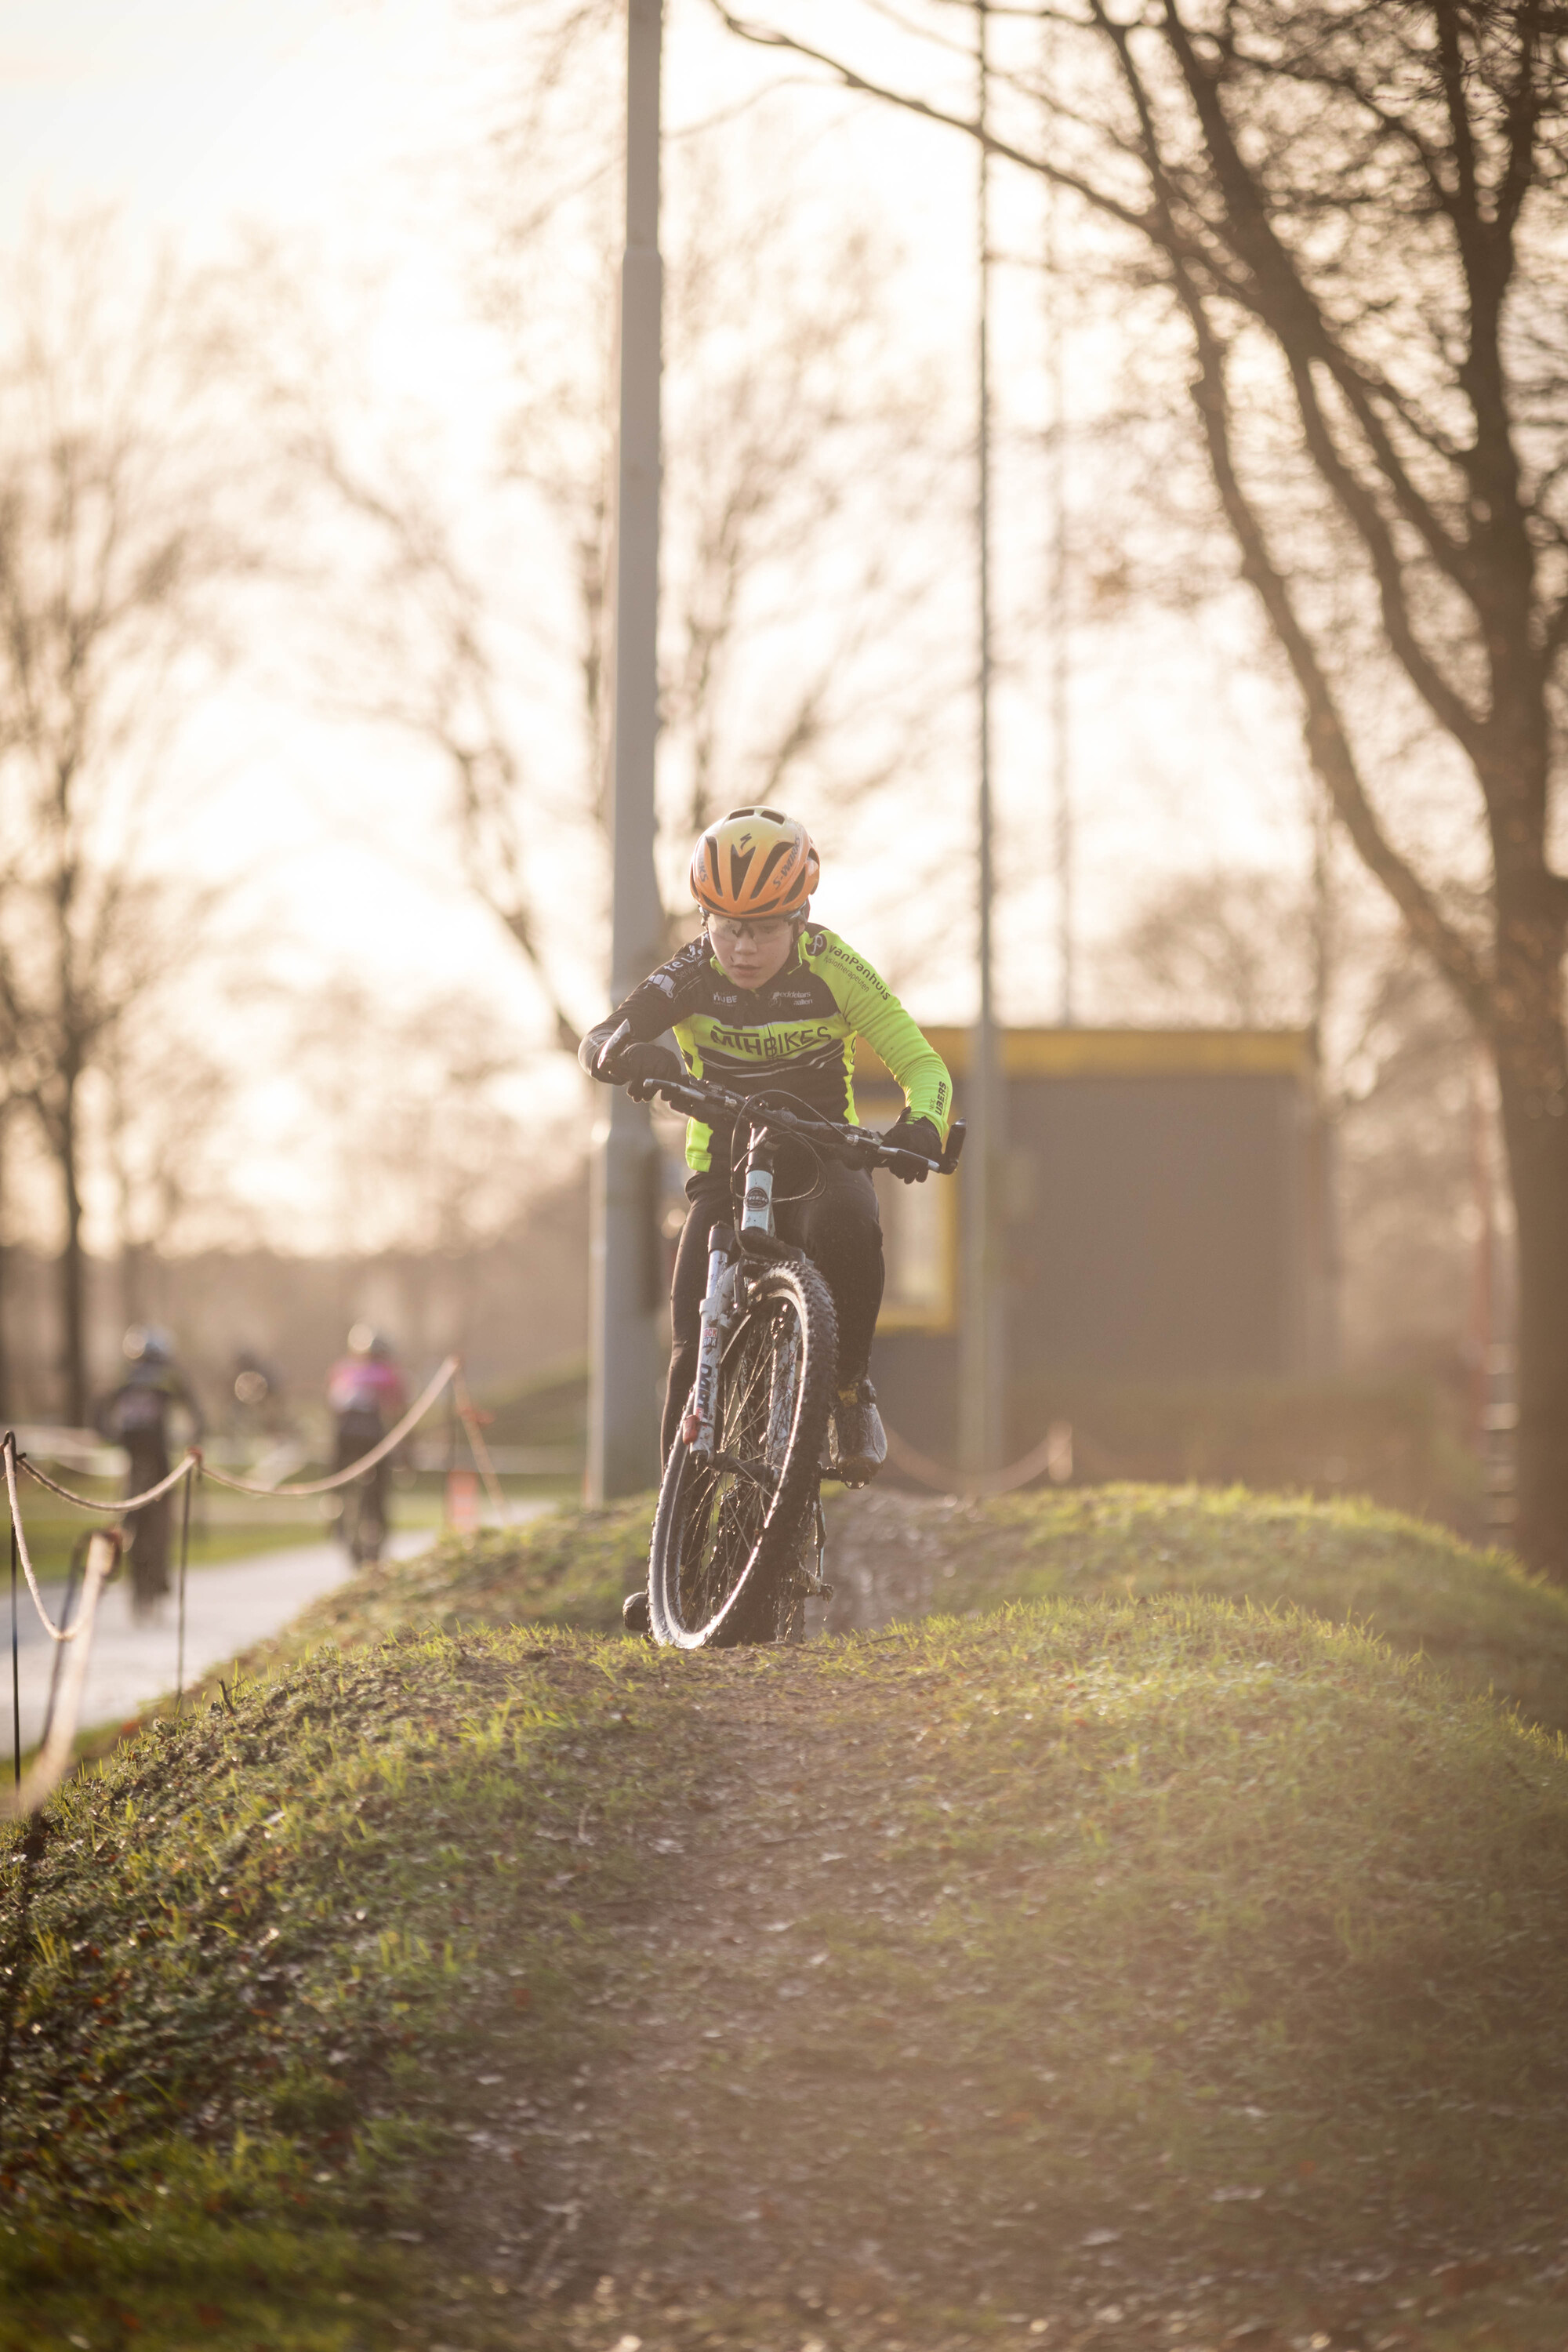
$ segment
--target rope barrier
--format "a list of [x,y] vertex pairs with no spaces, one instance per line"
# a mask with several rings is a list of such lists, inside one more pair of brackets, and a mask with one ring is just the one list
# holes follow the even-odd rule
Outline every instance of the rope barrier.
[[120,1530],[95,1528],[89,1538],[79,1618],[70,1634],[88,1637],[68,1656],[47,1731],[29,1769],[0,1805],[0,1816],[18,1817],[33,1812],[60,1783],[69,1767],[73,1755],[80,1702],[89,1659],[91,1635],[101,1590],[118,1566],[121,1545]]
[[940,1493],[980,1498],[999,1496],[1026,1486],[1049,1470],[1059,1443],[1053,1430],[1027,1454],[1007,1468],[993,1473],[973,1473],[950,1469],[910,1445],[890,1428],[886,1432],[889,1461],[899,1472]]
[[[171,1489],[180,1480],[203,1467],[202,1450],[193,1446],[161,1481],[141,1494],[107,1500],[86,1497],[64,1486],[38,1469],[27,1455],[18,1451],[15,1454],[17,1465],[37,1484],[79,1508],[115,1516],[142,1507]],[[14,1437],[8,1436],[6,1442],[14,1446]]]
[[457,1412],[463,1422],[469,1446],[490,1504],[505,1517],[505,1498],[483,1436],[479,1414],[473,1404],[459,1370],[454,1376],[453,1391]]
[[[75,1600],[78,1578],[85,1565],[86,1552],[93,1531],[86,1531],[73,1544],[61,1616],[62,1626],[68,1626]],[[44,1745],[47,1743],[56,1708],[62,1660],[68,1654],[63,1645],[58,1644],[51,1649],[49,1685],[40,1740]]]
[[449,1355],[421,1395],[393,1431],[373,1449],[346,1468],[322,1479],[287,1486],[265,1486],[234,1479],[202,1464],[204,1475],[213,1483],[232,1491],[260,1496],[310,1496],[328,1492],[354,1479],[392,1452],[430,1408],[447,1383],[458,1373],[459,1358]]
[[[450,1381],[478,1463],[493,1501],[505,1504],[455,1356],[449,1356],[396,1426],[355,1462],[320,1480],[272,1486],[232,1478],[210,1467],[195,1446],[158,1484],[138,1495],[109,1501],[78,1495],[40,1470],[17,1449],[14,1432],[7,1431],[0,1444],[10,1514],[14,1786],[0,1801],[0,1819],[34,1813],[64,1778],[71,1764],[99,1598],[118,1567],[122,1543],[121,1528],[94,1528],[89,1535],[79,1610],[74,1622],[57,1626],[48,1614],[28,1550],[18,1494],[17,1469],[62,1499],[89,1511],[118,1516],[141,1508],[184,1481],[178,1586],[176,1709],[183,1705],[185,1674],[185,1605],[191,1498],[198,1476],[235,1492],[259,1496],[315,1496],[355,1481],[392,1452],[426,1413]],[[42,1742],[26,1774],[23,1774],[19,1691],[18,1562],[43,1628],[56,1646]],[[74,1590],[74,1565],[63,1616],[68,1620]],[[70,1646],[62,1675],[61,1654]]]
[[26,1545],[16,1486],[17,1455],[14,1433],[8,1431],[0,1444],[11,1511],[12,1537],[37,1614],[49,1638],[57,1643],[76,1642],[85,1630],[86,1620],[79,1619],[77,1625],[63,1631],[55,1625],[44,1602]]

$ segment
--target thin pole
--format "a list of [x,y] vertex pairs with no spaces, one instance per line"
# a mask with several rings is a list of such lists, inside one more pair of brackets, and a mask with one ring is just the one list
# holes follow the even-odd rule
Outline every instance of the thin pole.
[[186,1588],[192,1493],[195,1474],[193,1469],[184,1479],[182,1495],[182,1521],[177,1606],[177,1650],[176,1713],[182,1713],[184,1675],[186,1613]]
[[22,1775],[20,1729],[19,1681],[18,1592],[18,1560],[16,1525],[13,1517],[10,1527],[11,1648],[12,1652],[13,1683],[14,1770],[16,1786],[20,1786]]
[[[625,249],[622,261],[618,332],[619,433],[616,519],[612,720],[607,797],[612,832],[611,999],[617,1002],[661,960],[664,923],[654,864],[660,459],[661,265],[658,248],[661,38],[661,0],[628,0]],[[588,1496],[594,1502],[637,1491],[658,1475],[657,1289],[651,1170],[655,1146],[649,1111],[616,1088],[601,1090],[593,1186],[590,1279],[591,1368]]]
[[1495,1265],[1491,1181],[1486,1103],[1486,1051],[1479,1038],[1472,1048],[1469,1091],[1470,1173],[1477,1234],[1471,1268],[1470,1330],[1472,1433],[1477,1452],[1485,1459],[1490,1451],[1491,1362],[1494,1324]]
[[[1068,557],[1066,488],[1067,421],[1064,311],[1058,236],[1058,190],[1048,180],[1045,186],[1044,266],[1048,418],[1047,440],[1047,499],[1048,539],[1047,592],[1051,799],[1057,894],[1057,933],[1059,1025],[1071,1027],[1076,1020],[1074,849],[1071,783],[1068,635]],[[1053,128],[1051,108],[1056,60],[1055,27],[1047,22],[1044,34],[1043,79],[1047,152]]]
[[976,477],[977,646],[976,945],[978,999],[965,1099],[970,1129],[964,1183],[964,1289],[960,1352],[960,1454],[964,1470],[982,1473],[999,1459],[1004,1406],[1004,1338],[997,1282],[999,1181],[1002,1148],[1002,1101],[993,989],[992,621],[992,439],[989,336],[991,265],[989,154],[985,141],[989,100],[988,0],[976,0],[977,117],[981,131],[977,192],[978,309],[976,337],[977,454]]
[[1337,940],[1333,888],[1331,811],[1327,797],[1313,781],[1309,786],[1308,815],[1311,829],[1312,967],[1310,1034],[1312,1057],[1313,1114],[1317,1144],[1312,1209],[1318,1244],[1308,1355],[1309,1368],[1321,1377],[1339,1370],[1341,1256],[1337,1192],[1337,1125],[1322,1076],[1328,1018],[1334,990]]

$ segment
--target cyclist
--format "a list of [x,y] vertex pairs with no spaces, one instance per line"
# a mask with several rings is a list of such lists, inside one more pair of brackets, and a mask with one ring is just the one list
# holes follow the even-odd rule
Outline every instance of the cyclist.
[[[689,1072],[736,1092],[784,1092],[792,1102],[837,1121],[856,1121],[853,1079],[856,1037],[864,1036],[904,1091],[906,1108],[884,1140],[935,1160],[944,1145],[952,1114],[952,1080],[940,1056],[872,967],[835,933],[810,921],[810,900],[819,877],[819,859],[805,824],[770,807],[738,808],[702,833],[691,859],[690,885],[703,918],[703,931],[650,975],[584,1039],[578,1058],[594,1077],[618,1084],[658,1073],[660,1034],[671,1029]],[[868,1480],[886,1462],[886,1438],[868,1367],[883,1286],[882,1234],[871,1176],[790,1142],[780,1155],[775,1194],[779,1234],[806,1250],[832,1290],[838,1323],[838,1384],[829,1432],[829,1467],[851,1484]],[[689,1211],[678,1251],[671,1294],[673,1348],[662,1421],[661,1456],[667,1460],[695,1374],[710,1226],[731,1217],[731,1152],[744,1139],[692,1118],[686,1129]]]
[[[328,1381],[328,1403],[336,1422],[335,1471],[343,1471],[374,1449],[406,1410],[405,1391],[390,1341],[371,1325],[360,1321],[348,1332],[348,1353],[332,1369]],[[384,1456],[363,1478],[354,1548],[375,1559],[388,1524],[389,1457]],[[340,1511],[340,1528],[347,1522],[347,1511]]]
[[[125,1332],[121,1348],[129,1367],[123,1382],[100,1405],[95,1424],[107,1442],[123,1446],[130,1457],[126,1493],[134,1495],[158,1483],[170,1472],[170,1420],[178,1412],[189,1423],[189,1443],[200,1444],[204,1424],[200,1408],[188,1383],[175,1363],[174,1341],[168,1332],[155,1326],[132,1325]],[[172,1491],[126,1516],[132,1615],[149,1617],[169,1588],[168,1568],[173,1498]]]

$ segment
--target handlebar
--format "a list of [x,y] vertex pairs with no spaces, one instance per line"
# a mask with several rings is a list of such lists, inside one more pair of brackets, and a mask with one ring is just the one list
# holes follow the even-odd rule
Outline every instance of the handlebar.
[[689,1079],[637,1079],[626,1087],[631,1098],[645,1103],[656,1094],[688,1117],[707,1118],[716,1113],[726,1119],[747,1118],[754,1128],[782,1132],[852,1166],[951,1175],[957,1167],[966,1136],[966,1122],[954,1119],[944,1150],[937,1159],[898,1147],[889,1147],[869,1130],[798,1111],[768,1099],[766,1091],[746,1096],[710,1083]]

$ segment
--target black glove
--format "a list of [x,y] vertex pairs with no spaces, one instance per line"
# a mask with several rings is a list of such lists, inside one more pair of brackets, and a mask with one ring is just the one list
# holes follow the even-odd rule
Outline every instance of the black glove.
[[682,1079],[687,1074],[679,1056],[658,1044],[627,1040],[596,1066],[595,1075],[612,1083],[626,1085]]
[[[942,1149],[942,1139],[934,1124],[925,1118],[912,1118],[907,1110],[880,1139],[885,1147],[918,1153],[933,1161],[939,1159]],[[929,1171],[925,1169],[909,1170],[895,1167],[890,1172],[905,1182],[923,1182]]]

